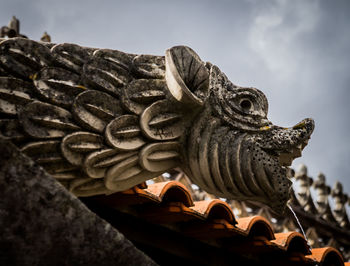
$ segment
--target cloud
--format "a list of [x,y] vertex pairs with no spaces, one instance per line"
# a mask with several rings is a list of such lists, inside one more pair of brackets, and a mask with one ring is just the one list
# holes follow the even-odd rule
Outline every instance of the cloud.
[[252,50],[256,52],[257,56],[261,57],[269,70],[274,72],[278,71],[279,75],[277,78],[285,79],[290,78],[298,67],[297,60],[295,60],[295,56],[299,57],[303,56],[298,47],[300,36],[311,32],[316,26],[319,19],[319,3],[317,0],[311,1],[299,1],[275,0],[264,6],[259,6],[256,11],[256,16],[249,33],[249,44]]

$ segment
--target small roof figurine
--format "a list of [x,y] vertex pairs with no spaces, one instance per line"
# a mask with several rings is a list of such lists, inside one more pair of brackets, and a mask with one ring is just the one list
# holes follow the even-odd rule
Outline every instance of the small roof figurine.
[[45,31],[42,36],[40,40],[43,42],[51,42],[51,36]]
[[0,34],[0,38],[6,37],[11,38],[16,37],[20,37],[27,38],[27,36],[20,34],[20,22],[14,15],[7,26],[5,26],[1,27]]

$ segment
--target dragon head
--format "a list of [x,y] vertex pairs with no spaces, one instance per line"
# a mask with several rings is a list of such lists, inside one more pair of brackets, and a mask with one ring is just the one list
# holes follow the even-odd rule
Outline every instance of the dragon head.
[[314,129],[314,121],[308,117],[293,127],[285,128],[274,125],[267,119],[268,107],[268,102],[264,94],[259,89],[240,87],[232,84],[219,68],[209,63],[203,63],[193,50],[187,47],[180,46],[169,49],[166,54],[166,80],[169,89],[174,98],[183,103],[199,110],[197,115],[188,127],[189,131],[188,138],[185,142],[187,150],[185,154],[187,166],[185,170],[192,180],[203,189],[216,195],[230,199],[259,201],[268,205],[277,213],[283,212],[289,199],[291,183],[288,177],[288,168],[295,157],[300,157],[303,149],[307,144]]

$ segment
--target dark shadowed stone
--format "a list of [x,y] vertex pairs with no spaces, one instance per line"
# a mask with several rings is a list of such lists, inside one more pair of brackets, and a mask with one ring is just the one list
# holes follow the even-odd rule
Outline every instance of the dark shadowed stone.
[[6,140],[0,139],[0,193],[1,197],[0,204],[0,265],[156,265],[150,258],[134,247],[132,243],[109,224],[90,211],[74,196],[67,191],[47,173],[30,159],[19,152],[15,146]]

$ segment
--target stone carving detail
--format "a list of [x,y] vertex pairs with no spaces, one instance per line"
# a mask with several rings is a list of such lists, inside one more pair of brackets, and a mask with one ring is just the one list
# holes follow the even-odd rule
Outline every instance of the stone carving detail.
[[14,16],[13,16],[10,21],[8,25],[9,26],[4,26],[0,28],[0,38],[8,37],[9,38],[18,37],[27,38],[25,35],[21,34],[20,33],[20,21]]
[[295,175],[296,180],[300,181],[299,182],[299,188],[297,194],[298,203],[299,203],[304,210],[306,212],[315,215],[317,214],[317,210],[314,204],[311,193],[310,189],[313,183],[313,179],[312,178],[308,176],[308,171],[306,166],[302,164],[299,168]]
[[208,192],[224,198],[243,200],[254,200],[267,204],[277,212],[282,212],[289,197],[291,183],[287,177],[288,166],[295,157],[299,157],[314,128],[313,119],[306,119],[290,129],[273,125],[267,118],[268,104],[265,95],[257,89],[240,87],[231,83],[218,67],[202,61],[196,53],[188,47],[178,46],[167,50],[165,56],[139,55],[129,54],[115,50],[84,48],[73,44],[47,44],[19,38],[13,38],[0,42],[0,128],[2,136],[10,139],[78,196],[85,196],[122,191],[175,167],[181,167],[193,182]]
[[317,196],[316,200],[318,213],[322,219],[332,223],[336,223],[336,221],[332,213],[331,208],[329,204],[328,197],[329,196],[331,191],[330,187],[326,184],[326,179],[323,173],[319,173],[317,178],[313,185],[316,191]]
[[348,216],[347,217],[346,207],[345,207],[348,200],[348,195],[343,192],[343,187],[341,183],[337,181],[334,186],[331,192],[331,195],[334,199],[334,203],[333,213],[335,218],[340,226],[347,229],[350,229],[350,222]]
[[315,227],[309,227],[306,232],[306,234],[308,242],[309,245],[313,247],[311,248],[319,248],[323,246],[325,244],[321,242],[323,241],[322,240],[319,236]]

